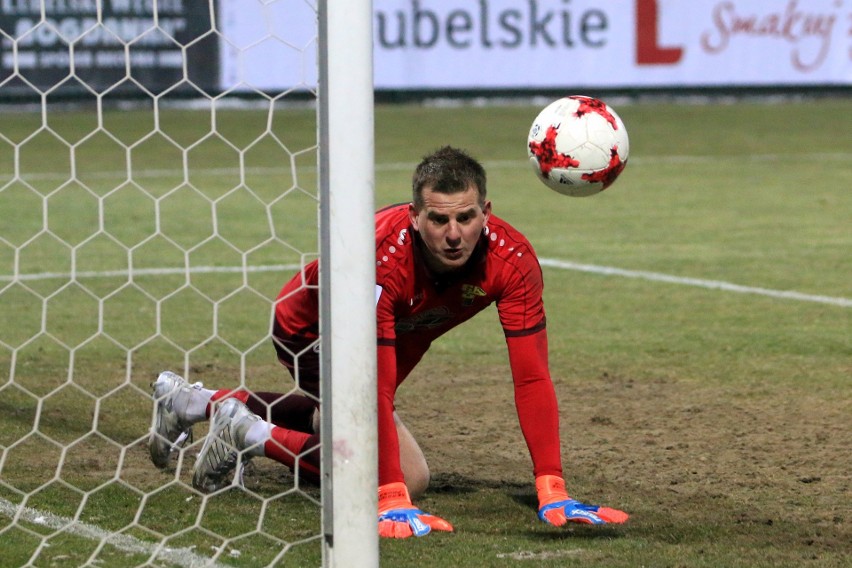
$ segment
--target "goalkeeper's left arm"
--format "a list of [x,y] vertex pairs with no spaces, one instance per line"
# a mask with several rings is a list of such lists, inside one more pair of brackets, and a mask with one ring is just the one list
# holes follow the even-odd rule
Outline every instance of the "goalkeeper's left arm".
[[557,400],[548,369],[546,329],[529,335],[506,337],[515,388],[515,400],[521,428],[533,462],[539,506],[539,518],[550,525],[561,526],[570,521],[590,524],[623,523],[629,517],[624,511],[585,504],[570,498],[566,490],[562,472]]

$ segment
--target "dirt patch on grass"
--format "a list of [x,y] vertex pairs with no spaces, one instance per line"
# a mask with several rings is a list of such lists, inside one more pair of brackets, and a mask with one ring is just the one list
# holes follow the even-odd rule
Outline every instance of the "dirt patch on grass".
[[[702,540],[727,539],[731,547],[766,548],[786,559],[817,560],[827,553],[833,558],[852,554],[852,513],[851,502],[852,403],[847,396],[834,398],[783,385],[737,386],[706,386],[672,379],[640,380],[604,373],[589,381],[556,381],[560,401],[563,459],[569,490],[576,498],[623,508],[631,513],[630,535],[651,540],[700,546]],[[479,487],[503,487],[510,492],[527,486],[531,506],[533,499],[531,464],[519,430],[508,378],[482,372],[469,376],[434,371],[414,378],[400,390],[400,412],[424,448],[433,473],[435,490],[467,483],[473,492]]]
[[[433,481],[422,506],[459,523],[456,546],[482,547],[485,541],[502,555],[494,561],[562,565],[567,550],[591,562],[624,566],[639,565],[654,557],[667,566],[774,566],[783,565],[846,566],[852,553],[852,527],[850,462],[852,402],[846,393],[816,393],[791,384],[702,385],[694,381],[669,378],[641,380],[605,372],[587,380],[557,379],[565,476],[572,497],[624,509],[632,515],[629,525],[608,530],[573,527],[555,532],[537,522],[531,463],[517,421],[510,378],[503,366],[459,373],[457,365],[429,362],[416,371],[399,392],[398,405],[401,415],[420,442],[432,469]],[[200,502],[189,490],[190,468],[208,425],[198,425],[195,442],[187,450],[181,470],[158,471],[150,464],[145,443],[151,408],[150,399],[134,397],[125,428],[137,438],[122,458],[115,444],[96,437],[75,445],[62,470],[63,480],[89,491],[109,478],[120,460],[121,481],[141,490],[166,495],[162,488],[176,479],[183,481],[177,500],[191,517]],[[54,475],[59,452],[36,451],[40,436],[9,451],[3,473],[8,479],[28,492]],[[293,478],[284,467],[269,460],[256,460],[246,479],[246,490],[268,498],[293,487]],[[118,485],[113,494],[103,496],[104,510],[128,509],[115,523],[129,522],[141,496]],[[288,531],[314,530],[319,491],[305,486],[303,516],[312,522]],[[42,491],[33,503],[71,516],[78,502],[56,509],[65,496]],[[149,500],[153,523],[167,521],[155,516],[174,511]],[[288,388],[291,382],[277,378],[259,388]],[[212,385],[228,381],[225,374],[202,377]],[[86,510],[84,521],[100,514],[96,503]],[[288,502],[285,517],[299,518]],[[503,544],[504,535],[511,535],[511,546]],[[384,552],[393,555],[395,549],[384,544]]]

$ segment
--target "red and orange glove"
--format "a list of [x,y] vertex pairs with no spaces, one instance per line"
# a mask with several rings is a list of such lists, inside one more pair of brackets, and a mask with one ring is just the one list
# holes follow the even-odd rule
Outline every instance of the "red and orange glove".
[[615,509],[585,504],[570,498],[567,493],[564,481],[561,477],[553,475],[543,475],[536,478],[536,486],[539,504],[538,515],[542,521],[555,526],[561,526],[570,521],[579,523],[592,524],[623,523],[627,521],[629,517],[628,513]]
[[406,538],[412,536],[422,536],[427,534],[432,530],[453,532],[453,526],[444,519],[425,513],[412,505],[405,482],[395,482],[380,486],[378,490],[378,527],[380,536],[388,538]]

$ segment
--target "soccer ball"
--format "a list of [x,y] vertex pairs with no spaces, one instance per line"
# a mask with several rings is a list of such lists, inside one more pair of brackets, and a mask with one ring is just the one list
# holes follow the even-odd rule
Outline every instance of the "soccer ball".
[[594,195],[609,187],[622,172],[628,162],[629,144],[627,131],[621,119],[614,110],[601,100],[590,97],[577,95],[558,99],[544,108],[532,123],[528,138],[528,152],[529,160],[540,180],[551,189],[562,194],[578,197]]

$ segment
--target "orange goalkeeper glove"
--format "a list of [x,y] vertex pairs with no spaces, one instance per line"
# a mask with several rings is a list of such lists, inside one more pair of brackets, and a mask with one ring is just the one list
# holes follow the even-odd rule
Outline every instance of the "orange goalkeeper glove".
[[538,516],[542,521],[555,526],[562,526],[568,521],[589,524],[625,523],[629,516],[626,512],[615,509],[585,504],[570,498],[567,493],[564,481],[561,477],[553,475],[543,475],[536,478],[536,486],[539,503]]
[[407,488],[404,482],[395,482],[380,486],[378,490],[378,527],[380,536],[390,538],[406,538],[414,535],[419,537],[427,534],[432,530],[453,532],[453,528],[451,524],[441,518],[425,513],[412,505]]

